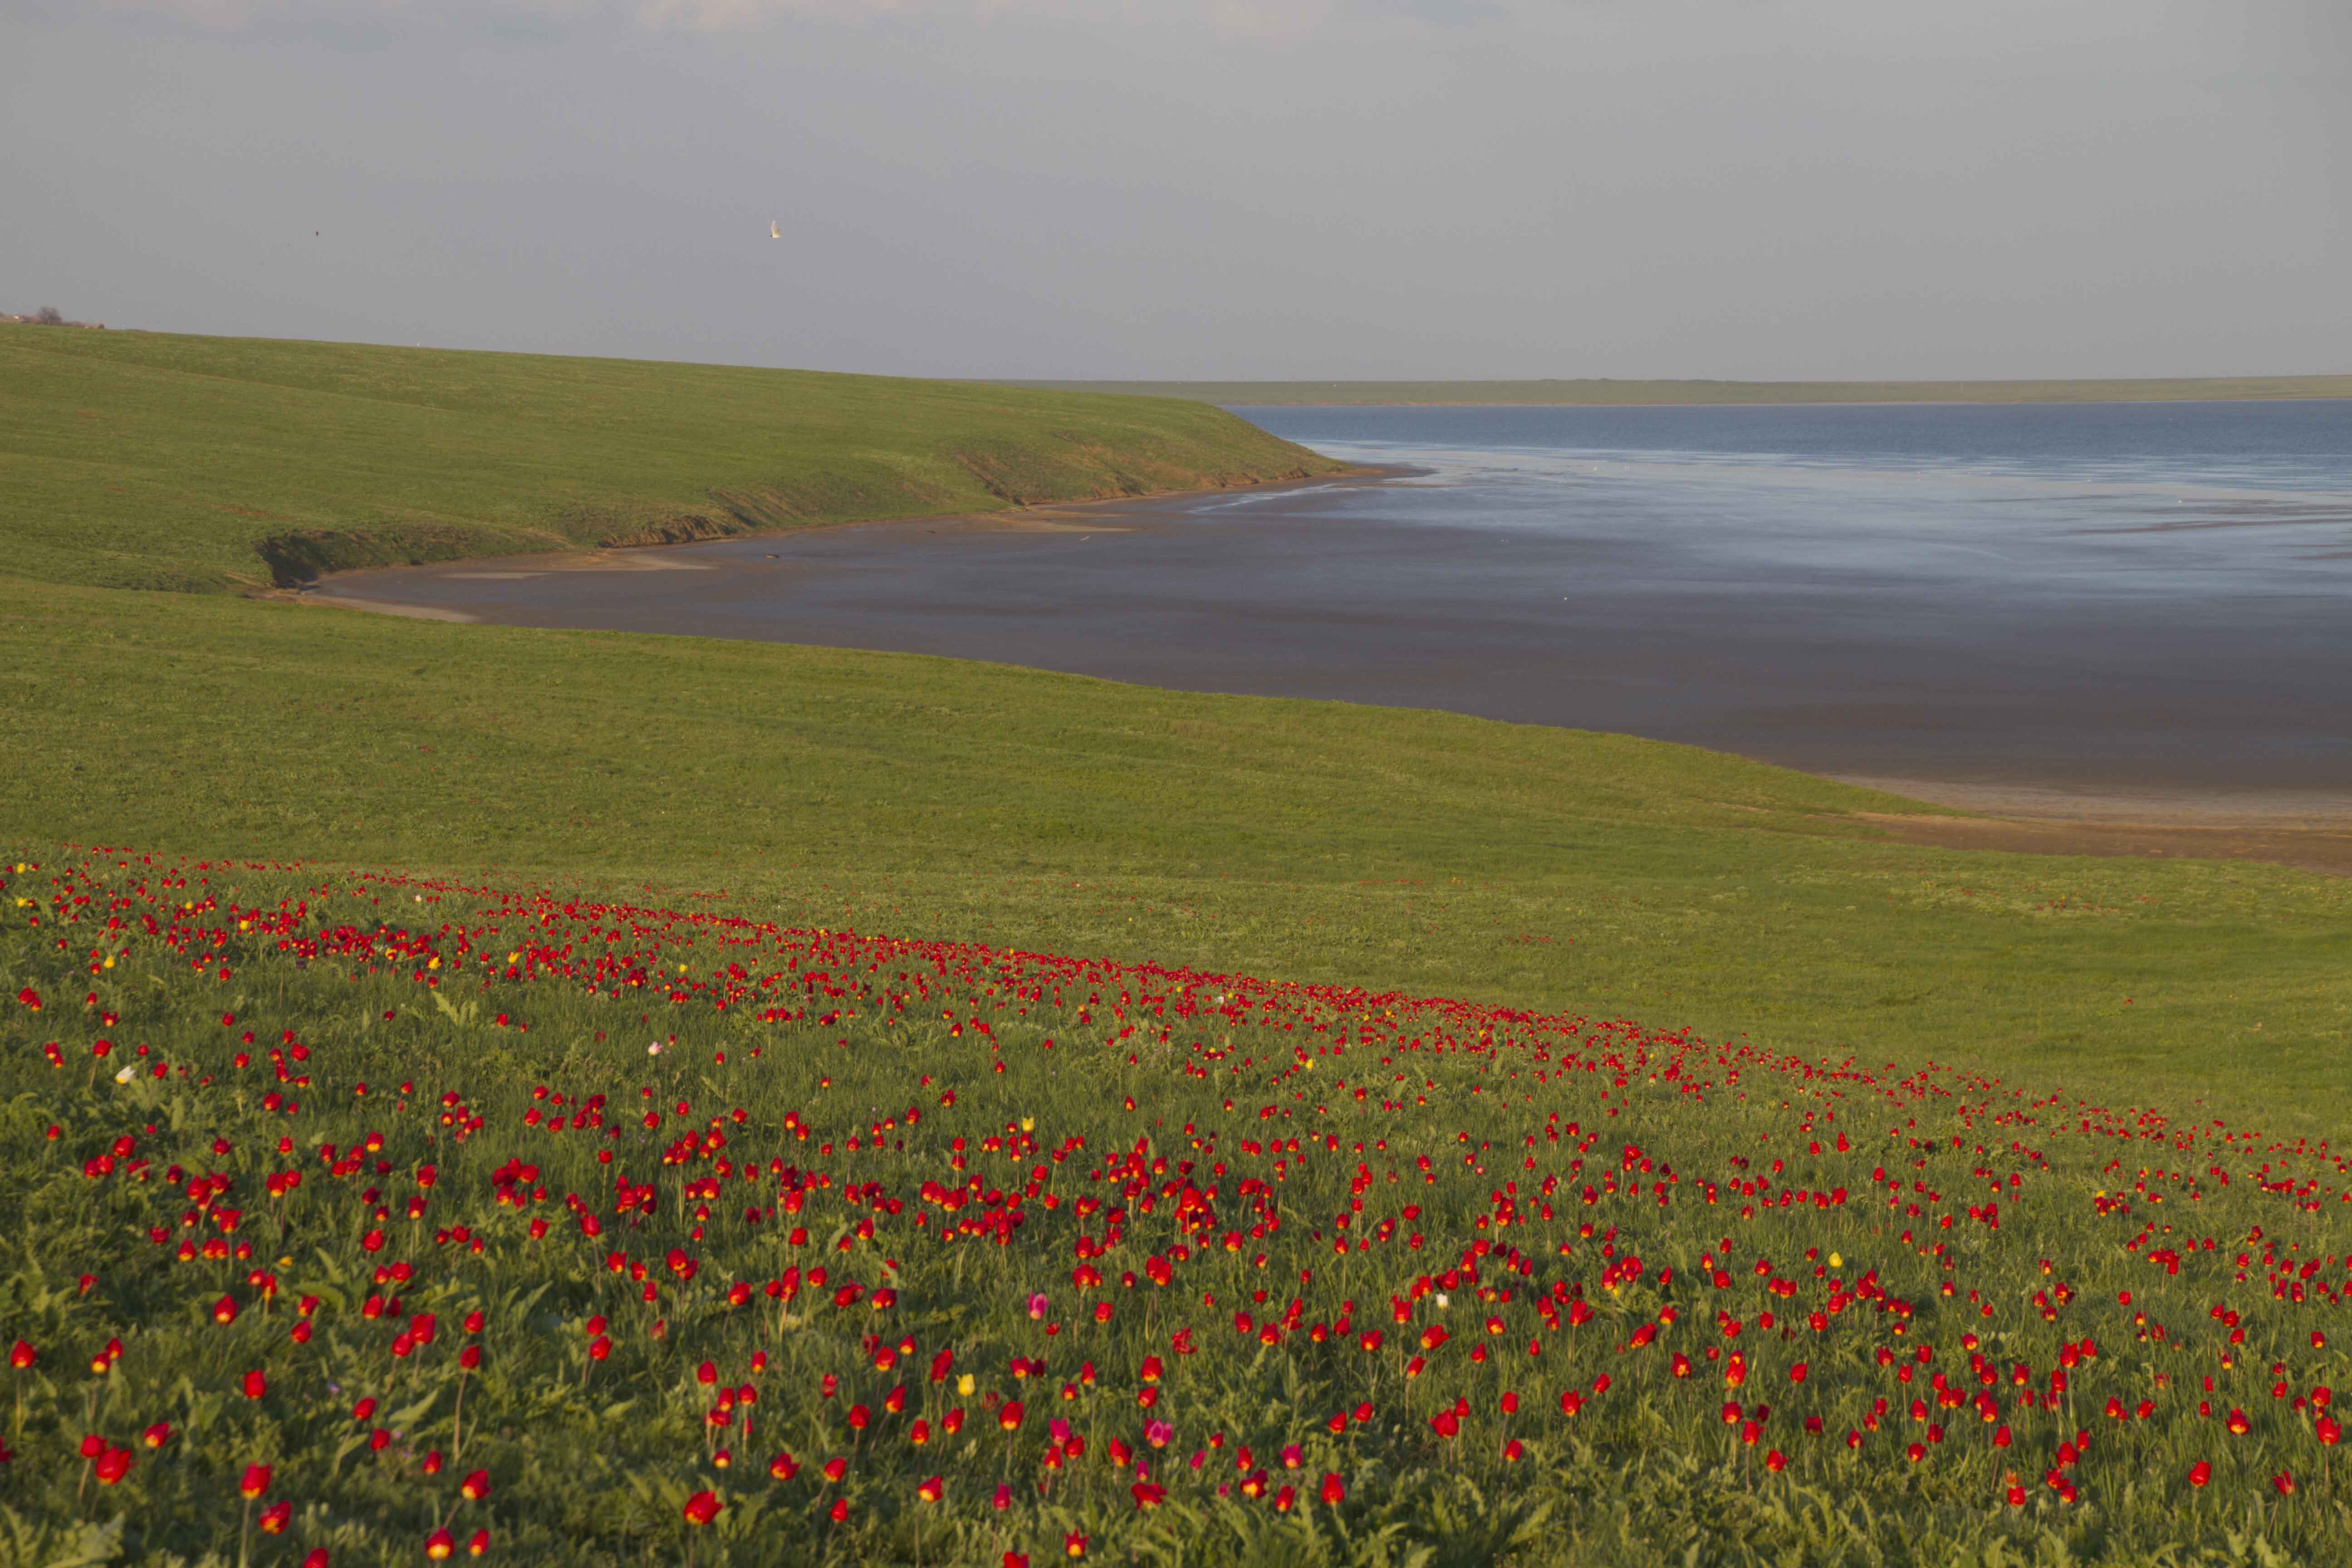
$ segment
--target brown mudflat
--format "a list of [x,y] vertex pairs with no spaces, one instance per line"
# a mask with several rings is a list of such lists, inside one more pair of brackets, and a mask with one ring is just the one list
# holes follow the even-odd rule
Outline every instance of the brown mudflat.
[[1986,815],[1972,816],[1863,815],[1899,841],[1945,847],[2049,855],[2250,860],[2336,875],[2352,875],[2352,799],[2315,793],[2255,795],[2227,792],[2102,793],[2027,786],[1857,777],[1849,781]]

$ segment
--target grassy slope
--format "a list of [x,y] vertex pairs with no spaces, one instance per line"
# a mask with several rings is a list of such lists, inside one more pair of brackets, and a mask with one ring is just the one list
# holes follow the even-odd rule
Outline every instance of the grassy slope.
[[[1941,1073],[1816,1075],[1769,1054],[1484,1015],[893,943],[713,928],[701,914],[567,909],[564,897],[487,900],[415,881],[84,856],[0,868],[0,1176],[9,1199],[0,1331],[37,1348],[0,1413],[0,1561],[28,1567],[221,1568],[245,1555],[239,1475],[264,1463],[284,1534],[250,1537],[252,1568],[287,1568],[327,1546],[333,1568],[414,1568],[436,1527],[489,1533],[487,1568],[865,1568],[1067,1562],[1065,1531],[1089,1536],[1085,1563],[1177,1568],[1651,1568],[1671,1563],[1828,1568],[2244,1568],[2352,1563],[2352,1517],[2315,1405],[2350,1383],[2352,1162],[2197,1121],[2147,1122]],[[709,1379],[760,1394],[715,1426]],[[83,1464],[85,1433],[133,1461],[126,1473]],[[1129,1460],[1148,1463],[1165,1506],[1145,1512]],[[685,1522],[695,1491],[728,1504],[709,1529]]]
[[2346,1113],[2352,938],[2342,881],[2251,865],[2053,860],[1895,847],[1844,816],[1887,799],[1711,752],[1400,710],[1169,693],[980,664],[750,644],[452,626],[248,601],[47,587],[17,580],[0,597],[0,697],[11,755],[0,836],[467,870],[719,890],[786,919],[1584,1009],[1880,1059],[1937,1058],[2184,1108],[2200,1096],[2296,1131],[2329,1131]]
[[2352,397],[2352,375],[2116,380],[1825,382],[1649,381],[1601,379],[1477,382],[1011,382],[1009,385],[1193,399],[1226,405],[1705,405],[1889,403],[2069,403],[2338,398]]
[[271,581],[266,541],[281,580],[313,568],[715,534],[869,517],[994,510],[1018,500],[1063,500],[1295,476],[1333,465],[1198,403],[1112,400],[1098,396],[811,373],[284,342],[0,327],[0,527],[11,571],[57,583],[212,590]]

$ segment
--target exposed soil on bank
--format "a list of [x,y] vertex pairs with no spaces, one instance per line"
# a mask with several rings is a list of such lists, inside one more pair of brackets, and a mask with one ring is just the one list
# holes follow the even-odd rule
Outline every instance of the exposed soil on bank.
[[2336,875],[2352,875],[2352,799],[2310,792],[2266,794],[2220,791],[2095,792],[2025,785],[1849,777],[1845,781],[1985,815],[1966,816],[1864,814],[1865,818],[1903,842],[1956,848],[2050,855],[2251,860]]

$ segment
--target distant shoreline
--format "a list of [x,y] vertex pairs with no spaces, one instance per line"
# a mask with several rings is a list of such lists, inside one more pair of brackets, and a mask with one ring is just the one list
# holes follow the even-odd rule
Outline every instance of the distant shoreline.
[[982,383],[1024,388],[1180,398],[1227,406],[1584,406],[2000,405],[2133,403],[2352,400],[2352,374],[2326,375],[2084,380],[1823,382],[1748,382],[1709,380],[1633,380],[1245,382],[1014,380]]

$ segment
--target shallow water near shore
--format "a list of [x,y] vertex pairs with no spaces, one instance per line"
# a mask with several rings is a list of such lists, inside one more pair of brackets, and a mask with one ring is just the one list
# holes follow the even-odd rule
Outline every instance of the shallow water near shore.
[[1686,742],[1823,773],[1911,783],[2171,799],[2243,816],[2336,816],[2352,795],[2352,401],[2183,405],[1688,408],[1281,408],[1238,410],[1280,436],[1402,475],[961,520],[893,522],[571,560],[473,561],[333,578],[317,595],[479,621],[764,639],[985,658],[1167,687],[1412,706]]

